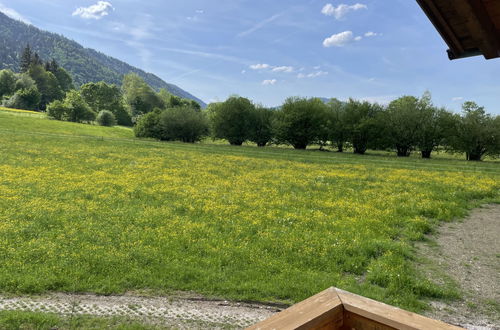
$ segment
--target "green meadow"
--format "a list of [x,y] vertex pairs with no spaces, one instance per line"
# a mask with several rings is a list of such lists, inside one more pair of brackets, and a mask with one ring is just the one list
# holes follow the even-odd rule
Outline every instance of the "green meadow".
[[9,294],[31,294],[56,291],[108,294],[140,290],[160,295],[176,291],[192,291],[209,296],[227,299],[293,303],[333,286],[416,311],[426,308],[426,299],[452,299],[460,294],[452,282],[438,287],[441,278],[428,279],[417,268],[415,244],[434,230],[440,221],[449,221],[465,215],[469,209],[487,202],[500,202],[500,164],[494,161],[470,162],[443,155],[431,160],[415,158],[403,159],[381,153],[359,155],[296,150],[274,147],[258,148],[251,146],[234,147],[207,142],[196,144],[166,143],[135,139],[130,129],[119,127],[110,128],[56,121],[37,114],[0,110],[0,291]]

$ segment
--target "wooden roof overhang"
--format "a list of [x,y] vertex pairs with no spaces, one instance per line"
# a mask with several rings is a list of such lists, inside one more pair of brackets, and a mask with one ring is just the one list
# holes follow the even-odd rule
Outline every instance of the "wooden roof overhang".
[[500,57],[500,0],[416,0],[441,35],[449,47],[448,54],[450,60],[479,55],[483,55],[487,59],[491,59]]
[[289,308],[267,319],[246,329],[249,330],[324,330],[394,330],[398,329],[411,330],[458,330],[463,328],[457,327],[391,306],[366,298],[332,287]]

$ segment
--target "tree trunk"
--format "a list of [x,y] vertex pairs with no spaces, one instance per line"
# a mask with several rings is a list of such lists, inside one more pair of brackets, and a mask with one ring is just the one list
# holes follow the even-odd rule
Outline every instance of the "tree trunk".
[[307,144],[301,143],[297,143],[292,146],[296,149],[302,150],[305,150],[307,146]]
[[241,146],[243,142],[237,141],[230,141],[230,145],[237,146]]
[[421,151],[422,157],[423,158],[429,159],[431,158],[431,154],[432,150],[423,150]]
[[337,152],[342,153],[344,148],[344,147],[343,143],[337,143]]
[[479,153],[470,153],[466,156],[468,156],[468,159],[466,160],[473,161],[481,161],[482,159],[482,155]]
[[408,147],[397,147],[397,156],[400,157],[409,157],[410,155],[410,151]]

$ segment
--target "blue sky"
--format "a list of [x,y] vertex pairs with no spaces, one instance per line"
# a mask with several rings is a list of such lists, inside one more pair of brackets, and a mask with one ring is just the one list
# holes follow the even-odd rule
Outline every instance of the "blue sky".
[[473,100],[486,107],[488,112],[500,114],[500,59],[487,61],[482,56],[449,62],[445,51],[447,47],[414,0],[361,0],[357,1],[307,0],[211,0],[149,0],[145,1],[123,0],[0,0],[0,10],[29,22],[40,28],[65,35],[87,47],[93,48],[157,75],[167,81],[175,84],[208,102],[223,100],[234,93],[268,106],[280,105],[287,96],[310,96],[365,99],[385,103],[401,95],[420,95],[426,90],[431,91],[436,104],[458,112],[464,100]]

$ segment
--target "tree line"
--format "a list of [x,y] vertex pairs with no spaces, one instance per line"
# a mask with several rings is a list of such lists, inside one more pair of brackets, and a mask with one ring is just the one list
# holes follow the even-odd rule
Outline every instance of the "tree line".
[[271,144],[290,145],[297,149],[304,149],[315,144],[323,151],[327,146],[341,152],[348,148],[357,154],[363,154],[368,150],[394,150],[399,157],[408,157],[413,152],[419,152],[423,158],[430,158],[433,151],[440,148],[450,152],[465,153],[467,160],[482,160],[485,156],[500,157],[500,116],[489,115],[484,108],[473,102],[464,102],[461,115],[433,105],[430,93],[426,92],[421,97],[403,96],[386,105],[351,99],[345,102],[334,98],[326,102],[316,98],[290,97],[280,107],[272,109],[261,106],[244,97],[233,96],[222,102],[211,103],[204,111],[196,101],[180,98],[163,89],[157,92],[136,74],[125,75],[121,87],[103,82],[87,83],[76,90],[71,77],[56,61],[43,62],[28,46],[20,56],[21,72],[15,73],[9,70],[0,70],[0,97],[4,106],[14,108],[46,111],[53,119],[89,123],[96,122],[101,125],[111,126],[115,124],[134,127],[135,136],[170,141],[196,142],[208,137],[227,140],[231,145],[241,145],[246,142],[253,142],[261,148]]
[[102,125],[114,125],[133,126],[139,117],[156,109],[164,109],[181,106],[189,107],[195,109],[202,109],[197,102],[176,96],[163,89],[158,92],[154,91],[141,77],[134,73],[124,75],[121,87],[103,82],[93,82],[85,84],[76,89],[71,75],[54,60],[44,62],[38,54],[27,45],[19,56],[19,62],[20,72],[16,73],[8,69],[0,71],[0,104],[5,107],[30,110],[45,111],[51,117],[58,120],[86,123],[96,122]]

